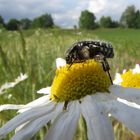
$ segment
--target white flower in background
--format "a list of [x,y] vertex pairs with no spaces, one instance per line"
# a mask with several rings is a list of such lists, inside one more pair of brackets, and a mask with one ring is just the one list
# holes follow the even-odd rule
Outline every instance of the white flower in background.
[[140,65],[138,64],[137,63],[134,69],[132,69],[134,75],[135,74],[137,73],[140,74]]
[[10,82],[3,84],[0,88],[0,94],[3,94],[5,91],[6,90],[10,88],[12,88],[18,84],[19,83],[23,81],[29,77],[27,76],[29,75],[20,73],[20,75],[13,81],[15,82]]
[[[140,105],[140,89],[132,88],[126,88],[116,85],[111,85],[110,80],[107,74],[103,71],[102,66],[98,63],[92,60],[82,63],[73,64],[69,70],[68,67],[70,66],[65,65],[65,61],[62,62],[61,59],[57,59],[57,66],[59,66],[56,71],[56,75],[53,82],[51,87],[42,89],[37,92],[40,93],[46,94],[38,99],[23,106],[15,106],[21,110],[17,111],[20,113],[4,125],[0,130],[0,139],[4,138],[8,133],[16,129],[16,133],[11,140],[27,140],[31,138],[40,128],[44,126],[51,121],[52,124],[45,137],[46,140],[72,140],[76,131],[78,121],[81,114],[84,118],[86,123],[87,129],[87,135],[89,140],[114,140],[114,135],[112,125],[110,118],[108,118],[108,114],[115,118],[122,123],[131,130],[140,135],[140,110],[138,106]],[[122,102],[118,97],[124,101],[125,98],[126,102]]]
[[116,73],[115,80],[112,82],[115,84],[120,85],[124,87],[134,87],[132,88],[136,87],[134,88],[140,88],[140,65],[138,64],[137,63],[134,69],[125,70],[124,69],[122,74],[118,73]]
[[115,78],[116,79],[112,82],[117,85],[121,85],[122,79],[120,74],[118,73],[116,73]]
[[28,75],[26,74],[20,73],[20,77],[19,75],[15,80],[16,85],[17,84],[22,81],[23,81],[28,78]]

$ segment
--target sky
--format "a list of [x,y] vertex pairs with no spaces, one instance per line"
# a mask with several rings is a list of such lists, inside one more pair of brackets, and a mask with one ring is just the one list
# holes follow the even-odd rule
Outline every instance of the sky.
[[46,13],[51,14],[54,20],[54,23],[59,26],[66,28],[70,28],[77,24],[81,11],[85,10],[89,10],[89,11],[94,13],[96,17],[97,20],[99,20],[101,16],[110,16],[115,20],[119,20],[120,17],[122,13],[126,8],[127,6],[131,5],[135,5],[136,9],[140,9],[140,0],[0,0],[0,14],[4,19],[7,23],[7,21],[12,18],[16,18],[18,19],[27,18],[32,19],[36,17]]

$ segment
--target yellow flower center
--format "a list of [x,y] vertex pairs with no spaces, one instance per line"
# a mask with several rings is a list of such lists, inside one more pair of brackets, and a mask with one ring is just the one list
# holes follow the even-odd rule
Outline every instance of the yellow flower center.
[[124,81],[120,84],[124,87],[131,87],[140,88],[140,73],[134,73],[132,72],[134,71],[130,70],[121,75],[122,81]]
[[56,75],[53,82],[51,89],[51,98],[52,100],[63,101],[67,101],[79,99],[87,95],[95,94],[97,92],[104,92],[108,91],[108,88],[111,84],[110,80],[107,74],[103,69],[101,64],[100,63],[93,60],[89,60],[83,63],[77,63],[73,64],[69,69],[69,65],[66,65],[66,66],[56,70]]

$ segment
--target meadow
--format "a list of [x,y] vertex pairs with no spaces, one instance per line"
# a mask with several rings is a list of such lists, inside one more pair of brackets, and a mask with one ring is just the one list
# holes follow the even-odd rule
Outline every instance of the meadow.
[[[108,60],[111,68],[111,74],[114,80],[115,72],[122,72],[123,69],[134,68],[135,64],[140,62],[140,30],[128,29],[100,29],[88,31],[84,30],[56,29],[51,29],[47,30],[41,29],[35,29],[37,30],[17,31],[0,31],[0,85],[3,85],[4,83],[13,81],[21,73],[27,73],[29,77],[24,81],[20,83],[13,88],[8,89],[4,93],[0,94],[0,104],[25,104],[41,96],[36,93],[36,91],[44,87],[52,85],[51,84],[54,76],[56,67],[55,64],[55,58],[60,57],[65,58],[65,52],[74,42],[82,40],[102,40],[108,42],[110,42],[113,46],[115,54],[115,58]],[[140,139],[140,138],[129,131],[120,124],[115,122],[114,126],[115,132],[116,140],[122,139],[123,140],[136,140]],[[0,125],[2,125],[16,114],[16,111],[5,111],[0,114]],[[44,132],[46,128],[44,128],[32,139],[43,139]],[[74,139],[85,140],[84,136],[78,137]],[[8,140],[11,135],[7,137]]]

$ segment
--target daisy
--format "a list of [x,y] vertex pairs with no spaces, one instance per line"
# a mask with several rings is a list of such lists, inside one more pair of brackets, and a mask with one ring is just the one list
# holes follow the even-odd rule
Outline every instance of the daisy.
[[[140,123],[139,119],[140,115],[140,90],[135,88],[126,88],[116,85],[111,85],[110,80],[108,76],[99,63],[93,60],[89,60],[83,63],[79,63],[73,64],[70,69],[65,61],[59,58],[57,61],[57,68],[55,77],[51,87],[42,89],[37,92],[46,94],[38,99],[23,106],[15,106],[21,110],[17,111],[20,113],[4,125],[0,130],[0,138],[4,137],[10,132],[16,129],[16,134],[10,139],[15,140],[26,140],[30,139],[33,135],[49,122],[51,121],[51,126],[47,133],[45,137],[46,140],[72,140],[76,131],[79,118],[82,116],[85,120],[87,128],[87,135],[89,140],[114,140],[114,135],[112,125],[110,118],[108,118],[108,114],[115,118],[122,123],[131,130],[140,135]],[[121,102],[118,98],[122,99],[126,99],[129,101]],[[129,104],[132,102],[136,103],[138,104]]]
[[20,74],[13,82],[9,82],[4,84],[0,87],[0,95],[3,94],[4,94],[4,93],[7,89],[15,87],[16,85],[28,78],[28,75],[26,74],[20,73]]
[[123,73],[122,74],[118,73],[116,73],[115,79],[113,83],[118,85],[122,85],[124,87],[131,87],[140,88],[140,65],[138,64],[137,63],[134,69],[127,70],[129,71],[123,70]]
[[[135,91],[133,94],[132,90],[135,88],[137,91],[140,87],[140,68],[139,64],[136,64],[135,68],[133,69],[125,70],[124,69],[122,74],[118,73],[116,73],[115,78],[115,80],[113,82],[114,84],[122,86],[120,89],[123,87],[124,87],[128,90],[127,93],[123,94],[122,94],[118,92],[119,96],[119,97],[124,98],[129,101],[132,102],[139,104],[139,95],[135,94]],[[135,101],[134,98],[137,98]]]

